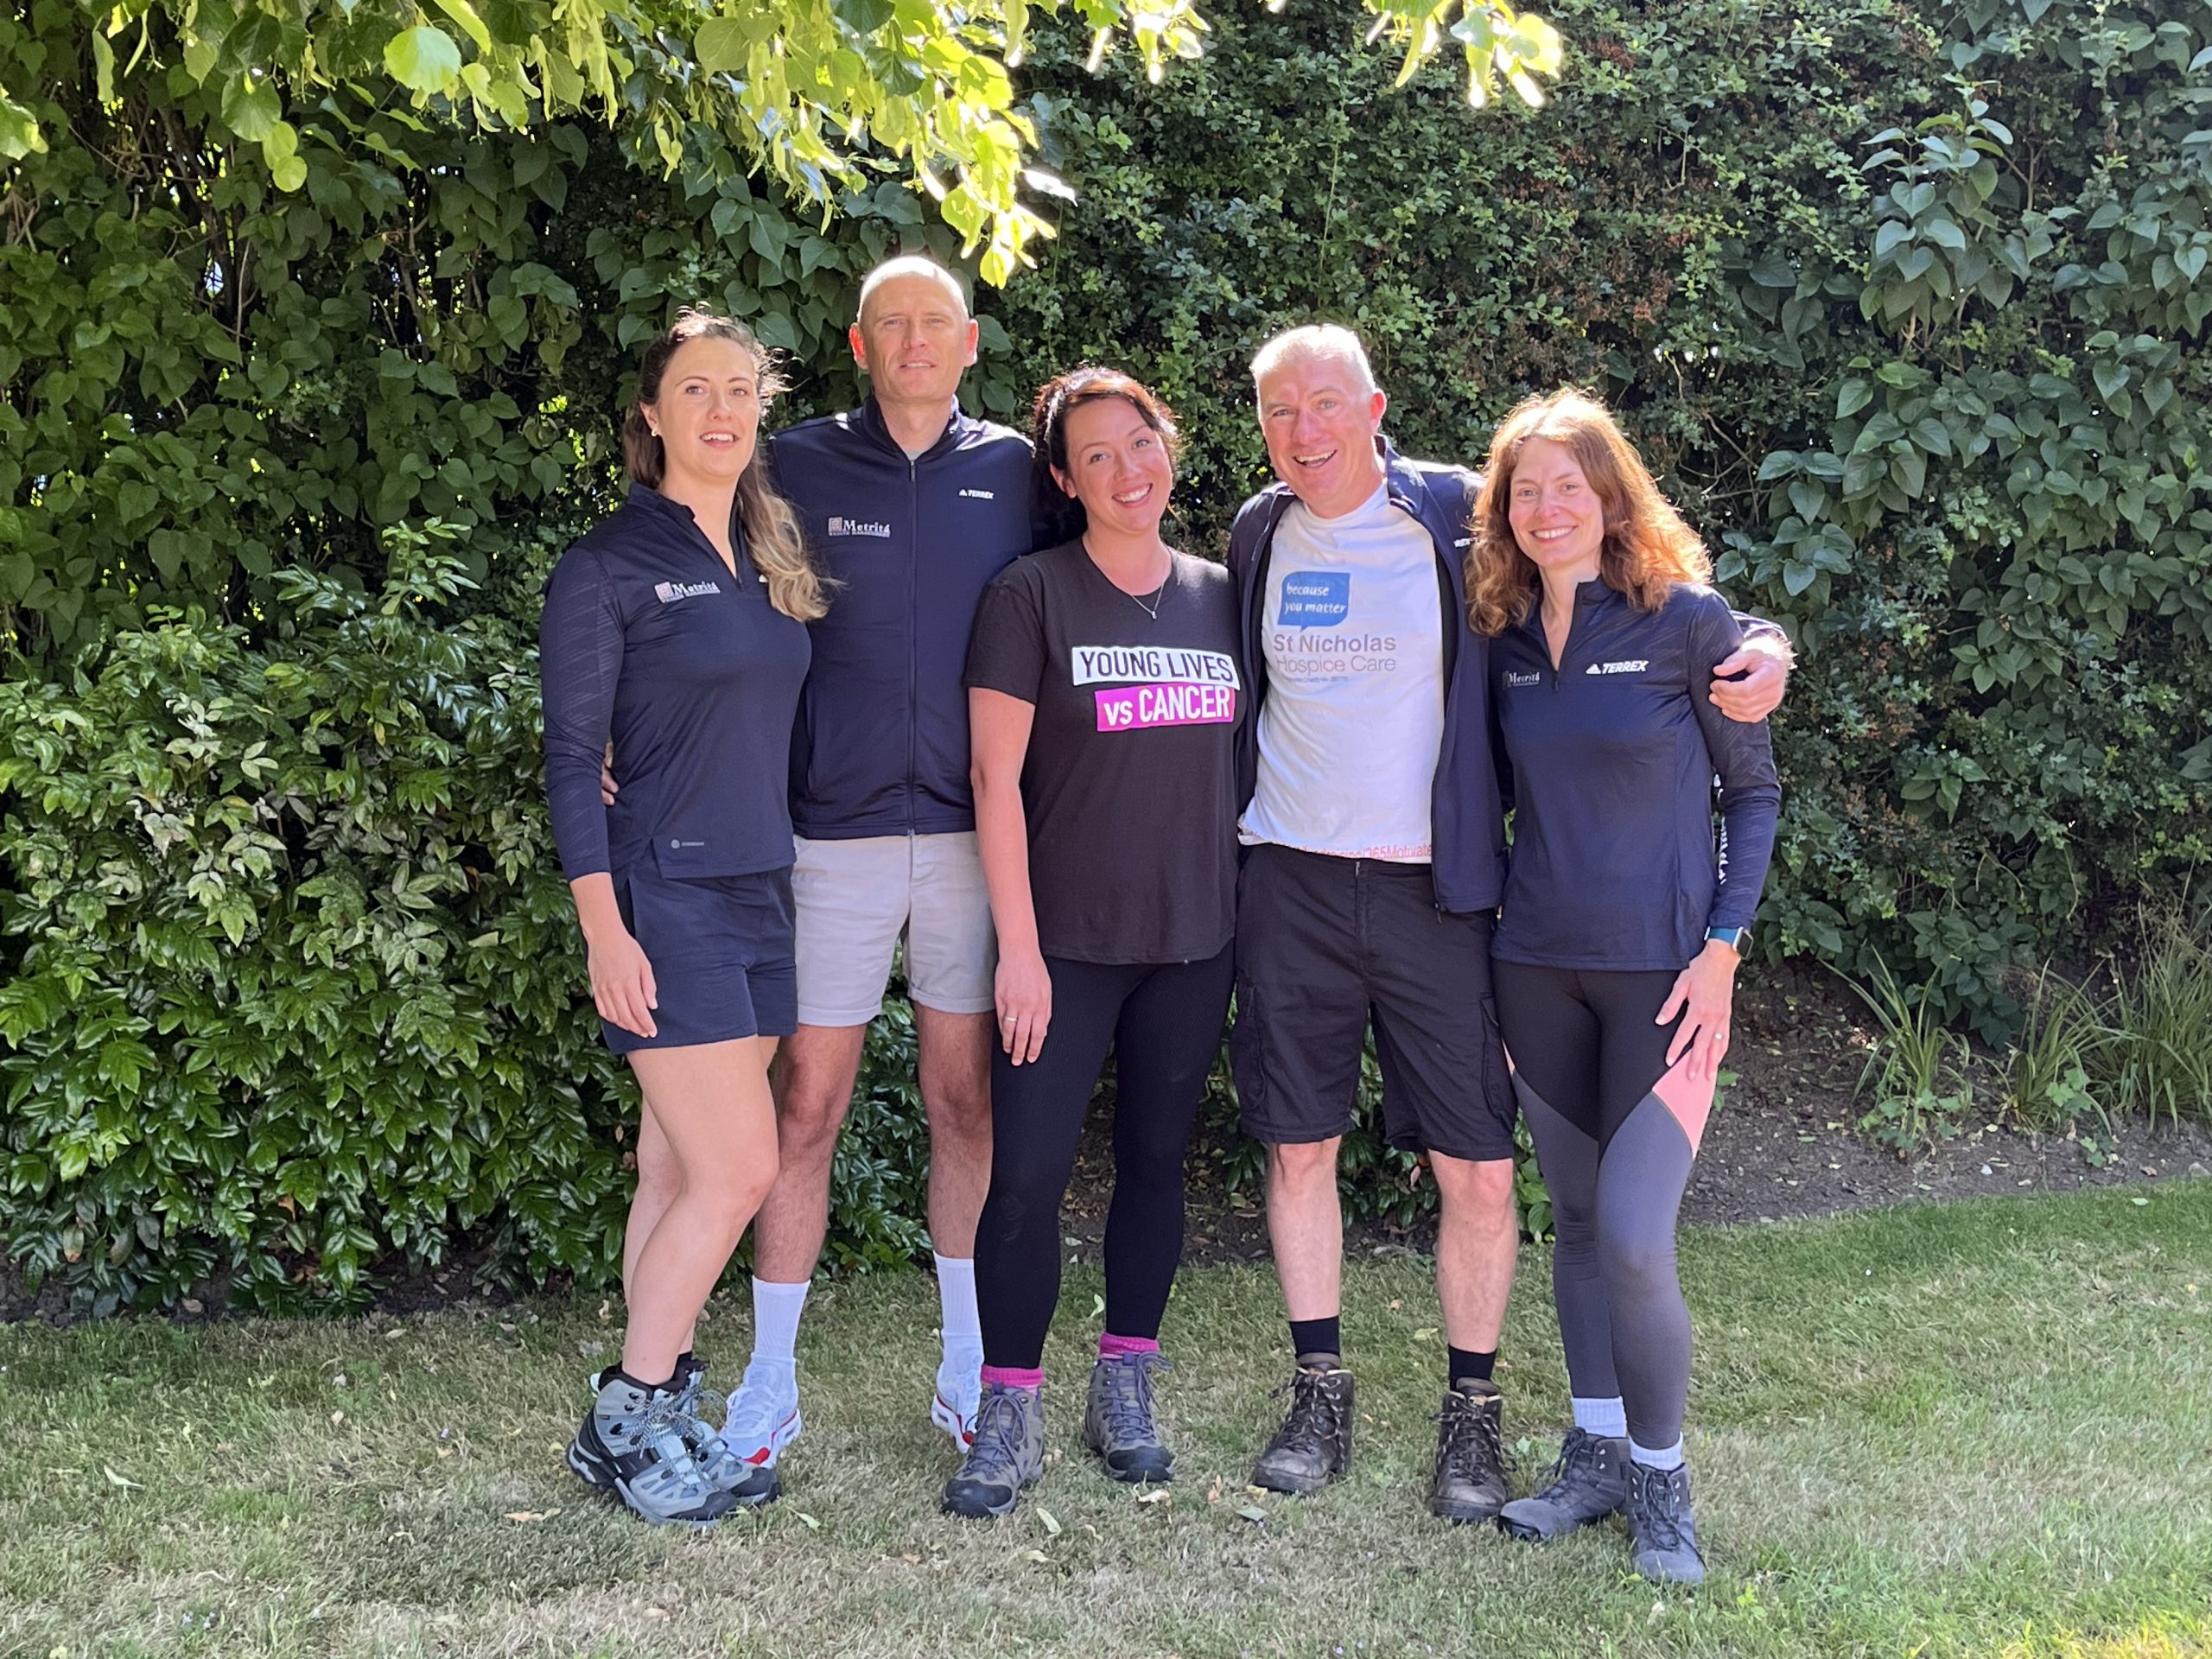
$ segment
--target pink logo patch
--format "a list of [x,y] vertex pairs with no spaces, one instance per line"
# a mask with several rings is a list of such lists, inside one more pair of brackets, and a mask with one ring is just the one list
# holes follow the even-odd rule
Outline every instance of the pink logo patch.
[[1166,683],[1098,690],[1095,694],[1098,731],[1112,731],[1208,723],[1233,723],[1236,715],[1236,691],[1233,687],[1213,684]]

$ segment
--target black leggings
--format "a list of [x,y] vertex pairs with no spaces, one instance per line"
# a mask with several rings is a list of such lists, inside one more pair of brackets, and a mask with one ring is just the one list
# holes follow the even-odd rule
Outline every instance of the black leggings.
[[976,1244],[976,1288],[986,1364],[1016,1369],[1038,1368],[1059,1291],[1062,1249],[1059,1215],[1087,1108],[1109,1046],[1118,1058],[1114,1123],[1115,1184],[1105,1236],[1106,1331],[1119,1336],[1155,1339],[1181,1252],[1185,1220],[1184,1158],[1198,1104],[1221,1042],[1233,973],[1233,950],[1208,960],[1156,965],[1099,965],[1047,957],[1053,1000],[1046,1039],[1036,1060],[1016,1068],[1000,1048],[992,1056],[992,1176]]
[[1675,1233],[1679,1205],[1691,1170],[1711,1092],[1668,1075],[1666,1052],[1678,1022],[1654,1023],[1677,976],[1674,971],[1593,972],[1535,967],[1495,961],[1494,991],[1505,1045],[1516,1067],[1516,1085],[1552,1203],[1556,1232],[1554,1287],[1571,1385],[1580,1399],[1622,1398],[1632,1440],[1653,1451],[1672,1446],[1681,1435],[1691,1363],[1691,1325],[1676,1272]]

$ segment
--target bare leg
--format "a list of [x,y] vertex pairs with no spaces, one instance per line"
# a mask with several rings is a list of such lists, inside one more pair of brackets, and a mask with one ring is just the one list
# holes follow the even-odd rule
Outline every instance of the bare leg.
[[[622,1268],[622,1288],[626,1306],[632,1295],[637,1260],[647,1239],[681,1188],[681,1176],[673,1148],[657,1122],[649,1100],[643,1104],[635,1147],[637,1184],[626,1228]],[[696,1347],[696,1329],[686,1336],[684,1351]]]
[[1438,1185],[1440,1202],[1437,1251],[1437,1280],[1447,1340],[1451,1345],[1480,1354],[1497,1350],[1517,1258],[1518,1221],[1512,1194],[1514,1166],[1510,1159],[1476,1162],[1431,1154],[1430,1164]]
[[1271,1249],[1290,1320],[1327,1319],[1340,1313],[1344,1224],[1337,1185],[1337,1164],[1340,1137],[1313,1143],[1271,1146],[1267,1148],[1267,1206]]
[[629,1376],[650,1382],[671,1377],[685,1338],[777,1173],[775,1116],[766,1077],[776,1039],[754,1037],[725,1043],[637,1052],[630,1058],[677,1166],[679,1188],[640,1249],[632,1267],[622,1363]]
[[914,1007],[919,1050],[918,1082],[928,1118],[931,1153],[927,1213],[933,1247],[939,1256],[972,1258],[978,1221],[988,1188],[991,1163],[990,1054],[995,1037],[993,1014],[951,1014],[917,1003]]
[[781,1166],[774,1185],[760,1209],[755,1228],[754,1274],[763,1281],[790,1285],[808,1281],[819,1258],[827,1231],[831,1170],[838,1133],[849,1109],[864,1046],[866,1026],[816,1027],[802,1023],[784,1044],[776,1077],[776,1127]]

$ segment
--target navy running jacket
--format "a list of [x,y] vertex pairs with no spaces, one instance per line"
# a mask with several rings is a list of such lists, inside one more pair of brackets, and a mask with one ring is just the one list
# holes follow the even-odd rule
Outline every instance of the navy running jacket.
[[962,677],[972,624],[984,588],[1007,565],[1038,544],[1031,512],[1031,446],[1013,430],[951,410],[947,430],[928,451],[911,460],[893,440],[873,397],[861,410],[797,424],[768,441],[774,479],[793,506],[819,568],[832,582],[828,613],[810,625],[814,652],[790,745],[789,798],[792,828],[813,840],[973,830],[967,699]]
[[[775,609],[739,537],[734,576],[686,507],[634,484],[625,506],[588,532],[563,555],[549,581],[540,627],[546,783],[557,847],[567,878],[630,868],[648,859],[666,878],[696,879],[747,874],[791,865],[792,848],[785,788],[791,719],[810,657],[807,627]],[[622,761],[621,791],[611,809],[601,801],[600,767],[610,736]]]
[[[1434,544],[1444,623],[1440,641],[1446,690],[1444,730],[1431,796],[1432,874],[1440,907],[1451,913],[1488,911],[1500,903],[1505,875],[1502,798],[1491,751],[1487,698],[1490,641],[1471,628],[1460,578],[1478,475],[1460,467],[1404,460],[1385,441],[1382,449],[1389,500],[1422,524]],[[1244,503],[1231,529],[1228,563],[1239,587],[1244,653],[1252,686],[1252,714],[1239,730],[1239,815],[1256,790],[1259,711],[1268,688],[1262,639],[1268,570],[1274,531],[1295,495],[1279,482]]]
[[[1491,659],[1503,746],[1511,765],[1516,810],[1509,881],[1492,953],[1502,961],[1568,969],[1615,971],[1679,969],[1701,951],[1707,926],[1747,926],[1753,921],[1773,844],[1781,798],[1767,723],[1731,721],[1711,702],[1712,668],[1739,645],[1742,632],[1725,601],[1709,588],[1680,584],[1660,611],[1645,613],[1600,580],[1581,583],[1559,668],[1553,668],[1538,607],[1493,641]],[[1714,842],[1713,782],[1719,779],[1722,841]]]

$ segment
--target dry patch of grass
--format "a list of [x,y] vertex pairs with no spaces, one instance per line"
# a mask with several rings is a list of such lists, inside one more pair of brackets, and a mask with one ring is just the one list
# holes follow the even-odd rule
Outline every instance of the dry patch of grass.
[[[1539,1550],[1432,1522],[1420,1505],[1443,1357],[1426,1262],[1395,1255],[1357,1263],[1347,1277],[1347,1336],[1363,1411],[1353,1477],[1316,1501],[1259,1500],[1242,1485],[1284,1368],[1280,1306],[1265,1270],[1229,1267],[1187,1274],[1170,1313],[1165,1409],[1180,1478],[1156,1503],[1096,1475],[1075,1442],[1094,1279],[1072,1274],[1049,1365],[1055,1459],[1036,1496],[1007,1522],[974,1527],[936,1513],[950,1451],[925,1421],[936,1303],[926,1281],[901,1275],[823,1287],[801,1339],[808,1423],[780,1503],[701,1537],[649,1530],[594,1499],[565,1473],[557,1452],[617,1332],[592,1300],[316,1325],[246,1321],[189,1329],[149,1321],[0,1332],[0,1654],[86,1655],[1962,1655],[1981,1659],[2177,1659],[2212,1647],[2212,1185],[1888,1211],[1811,1224],[1691,1233],[1683,1252],[1701,1354],[1690,1440],[1714,1579],[1700,1594],[1658,1593],[1626,1575],[1621,1537],[1609,1529]],[[1551,1452],[1567,1393],[1538,1252],[1530,1252],[1506,1348],[1510,1419],[1531,1478]],[[732,1372],[746,1345],[741,1303],[710,1316],[701,1347]]]

